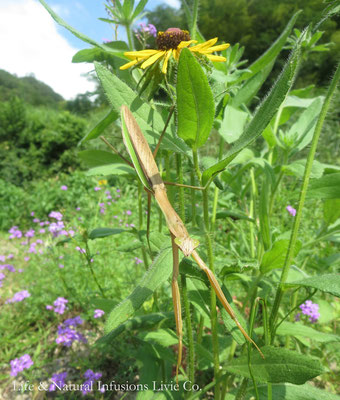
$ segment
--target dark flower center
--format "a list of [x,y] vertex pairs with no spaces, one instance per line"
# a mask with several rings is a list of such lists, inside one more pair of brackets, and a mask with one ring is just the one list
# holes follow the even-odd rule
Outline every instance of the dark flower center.
[[188,41],[190,40],[190,36],[188,31],[179,29],[180,28],[170,28],[163,32],[158,32],[157,39],[156,38],[158,49],[161,50],[165,50],[176,49],[178,46],[182,41]]

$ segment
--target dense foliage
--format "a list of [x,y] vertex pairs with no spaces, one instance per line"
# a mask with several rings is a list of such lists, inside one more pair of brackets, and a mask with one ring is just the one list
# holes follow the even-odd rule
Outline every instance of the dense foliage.
[[[143,48],[155,45],[156,29],[144,24],[134,31],[148,1],[107,0],[108,23],[126,28],[128,42],[98,43],[70,27],[44,1],[40,1],[55,20],[89,45],[74,56],[73,62],[92,62],[110,108],[86,115],[86,120],[61,110],[34,108],[13,96],[0,106],[2,174],[0,181],[0,278],[2,315],[0,349],[2,387],[0,397],[45,390],[46,397],[77,399],[87,395],[99,398],[251,400],[338,400],[340,280],[338,273],[340,232],[339,99],[340,65],[326,88],[306,86],[310,79],[305,72],[316,52],[327,52],[330,46],[322,45],[317,2],[281,2],[274,12],[273,1],[241,1],[237,12],[232,2],[229,9],[234,23],[245,30],[244,41],[254,50],[250,37],[256,36],[271,43],[251,63],[243,60],[244,48],[211,40],[205,43],[200,31],[210,40],[214,27],[208,20],[211,14],[217,24],[228,2],[182,1],[186,25],[198,44],[186,41],[188,33],[175,28],[160,34],[164,48]],[[306,12],[292,14],[273,38],[268,30],[255,35],[255,21],[249,22],[249,11],[269,16],[261,21],[271,27],[299,4]],[[86,113],[90,108],[86,94],[69,106],[73,112]],[[323,25],[331,33],[330,18],[340,11],[336,1],[331,1]],[[74,170],[80,160],[87,165],[87,172]],[[296,29],[300,16],[307,30]],[[75,156],[75,147],[80,140],[83,146]],[[137,39],[140,52],[131,52]],[[168,17],[182,18],[180,13]]]

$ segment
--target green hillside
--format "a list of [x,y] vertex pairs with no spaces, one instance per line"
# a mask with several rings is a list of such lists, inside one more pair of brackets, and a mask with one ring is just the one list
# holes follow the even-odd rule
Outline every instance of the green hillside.
[[20,78],[4,70],[0,69],[0,101],[7,101],[12,97],[16,96],[28,103],[36,106],[43,105],[55,107],[62,101],[64,100],[62,96],[53,91],[53,89],[44,83],[38,80],[33,76],[28,76]]

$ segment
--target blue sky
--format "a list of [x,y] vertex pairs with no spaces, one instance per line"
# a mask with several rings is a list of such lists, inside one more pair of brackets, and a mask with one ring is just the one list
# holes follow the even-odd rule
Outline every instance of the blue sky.
[[[0,68],[20,77],[33,74],[36,78],[46,83],[66,99],[73,99],[77,94],[94,90],[94,84],[87,79],[87,75],[93,71],[93,65],[84,63],[78,64],[72,63],[72,57],[79,50],[90,46],[74,36],[64,28],[57,25],[38,0],[0,0]],[[102,22],[98,18],[107,16],[104,5],[104,0],[45,0],[68,24],[82,33],[100,42],[106,39],[113,39],[113,30],[110,24]],[[148,0],[147,9],[153,10],[157,5],[164,4],[179,7],[179,0]],[[118,40],[125,40],[125,29],[120,29],[118,33]]]
[[[105,1],[103,0],[46,0],[51,7],[67,22],[81,32],[94,39],[100,42],[104,39],[113,39],[113,30],[110,24],[102,22],[97,18],[108,18],[104,5]],[[159,5],[168,5],[176,7],[179,7],[180,3],[179,0],[149,0],[145,9],[148,10],[152,10]],[[80,48],[88,47],[89,45],[83,42],[61,27],[57,30],[74,46]],[[123,40],[127,39],[123,28],[119,26],[118,39]],[[138,0],[134,1],[138,5]]]

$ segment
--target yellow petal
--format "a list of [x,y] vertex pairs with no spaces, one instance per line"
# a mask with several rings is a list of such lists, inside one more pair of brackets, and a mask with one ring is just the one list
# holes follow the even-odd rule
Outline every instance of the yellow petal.
[[211,39],[203,43],[201,43],[197,45],[190,48],[190,50],[194,51],[198,51],[202,49],[205,49],[212,46],[217,42],[218,38],[217,37],[212,39]]
[[221,62],[226,61],[226,58],[221,56],[209,55],[209,54],[205,56],[209,59],[209,60],[217,62]]
[[179,59],[180,53],[180,49],[174,49],[173,52],[173,56],[176,61],[180,60]]
[[172,53],[172,49],[170,49],[167,53],[164,59],[162,70],[162,73],[165,74],[166,74],[167,70],[168,61]]
[[158,52],[160,50],[140,50],[142,51],[137,51],[125,52],[124,55],[130,58],[131,57],[136,58],[143,57],[148,57]]
[[219,45],[211,47],[205,50],[199,51],[202,52],[212,52],[221,51],[226,49],[231,45],[229,44],[221,44],[223,45]]
[[165,55],[166,52],[164,51],[158,51],[158,52],[149,58],[145,61],[144,62],[141,66],[142,69],[144,69],[151,65],[155,62],[161,57]]
[[181,41],[177,47],[177,49],[181,49],[189,46],[189,45],[193,43],[197,43],[197,40],[191,40],[187,41]]
[[136,64],[138,61],[136,60],[134,60],[125,64],[120,67],[120,70],[125,70]]

